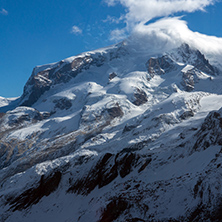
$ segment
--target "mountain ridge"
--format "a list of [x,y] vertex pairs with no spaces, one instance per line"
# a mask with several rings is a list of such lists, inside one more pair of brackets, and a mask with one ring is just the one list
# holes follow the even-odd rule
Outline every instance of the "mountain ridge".
[[201,52],[185,43],[180,46],[161,53],[134,51],[127,42],[92,52],[84,53],[56,63],[35,68],[24,88],[24,93],[19,100],[16,108],[4,113],[0,118],[0,158],[1,162],[0,169],[0,201],[2,221],[30,221],[37,217],[42,221],[46,221],[50,218],[56,221],[90,221],[123,221],[183,221],[220,220],[221,177],[221,140],[220,136],[221,118],[221,111],[211,111],[221,107],[222,91],[220,87],[222,81],[220,68],[212,65]]

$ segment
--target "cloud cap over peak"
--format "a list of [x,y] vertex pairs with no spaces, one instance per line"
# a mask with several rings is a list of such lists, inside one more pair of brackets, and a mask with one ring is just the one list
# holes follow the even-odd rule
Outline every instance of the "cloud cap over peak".
[[131,34],[125,41],[129,47],[129,49],[135,52],[143,52],[151,55],[160,53],[167,52],[180,46],[184,43],[186,43],[191,47],[200,50],[213,65],[215,65],[222,70],[222,63],[217,61],[222,61],[221,54],[222,56],[222,38],[211,36],[206,35],[196,32],[191,31],[187,26],[187,22],[181,19],[181,17],[169,17],[158,20],[154,23],[147,25],[140,24],[136,25]]
[[[153,51],[153,49],[161,51],[176,47],[185,42],[194,47],[199,49],[212,57],[221,53],[222,53],[222,38],[211,37],[196,32],[192,32],[188,27],[186,22],[181,19],[183,17],[172,17],[177,13],[186,12],[190,13],[201,10],[204,11],[207,6],[212,5],[219,0],[103,0],[110,6],[115,6],[116,4],[120,4],[126,8],[126,14],[120,18],[127,24],[124,28],[111,31],[111,40],[115,40],[117,41],[125,39],[128,34],[129,38],[126,40],[133,47],[134,43],[137,50]],[[162,18],[154,23],[147,23],[155,18]]]

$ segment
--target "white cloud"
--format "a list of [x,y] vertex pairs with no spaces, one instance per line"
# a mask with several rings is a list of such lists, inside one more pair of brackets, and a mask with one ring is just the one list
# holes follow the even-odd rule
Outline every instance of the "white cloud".
[[71,32],[72,33],[76,35],[82,34],[82,29],[81,29],[77,26],[73,26]]
[[8,11],[3,8],[2,8],[0,12],[1,15],[8,15]]
[[150,20],[157,17],[168,16],[178,12],[193,12],[199,10],[204,10],[206,6],[213,4],[216,0],[105,0],[105,1],[108,5],[109,6],[113,6],[118,3],[122,4],[127,10],[127,12],[125,16],[125,22],[127,23],[127,27],[130,31],[136,24],[141,23],[145,23]]

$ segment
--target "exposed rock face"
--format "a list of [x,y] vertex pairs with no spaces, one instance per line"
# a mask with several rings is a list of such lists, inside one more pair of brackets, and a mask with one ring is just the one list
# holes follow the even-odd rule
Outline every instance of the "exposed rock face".
[[[101,132],[101,130],[105,127],[110,124],[110,122],[116,118],[120,118],[123,117],[124,113],[118,102],[114,104],[109,108],[102,107],[99,111],[91,111],[91,107],[86,106],[86,107],[83,108],[81,118],[81,123],[80,121],[81,126],[86,126],[90,132],[91,129],[94,132]],[[93,126],[94,124],[94,127],[90,127]]]
[[128,132],[132,130],[138,126],[132,125],[127,125],[129,124],[125,125],[124,130],[123,128],[123,133]]
[[135,94],[134,92],[135,101],[133,101],[133,105],[134,104],[137,106],[139,106],[147,102],[148,100],[146,93],[142,90],[137,88]]
[[130,208],[130,205],[127,200],[123,199],[125,198],[117,197],[119,198],[115,198],[109,202],[109,203],[103,211],[102,213],[101,220],[100,218],[99,222],[110,222],[116,220],[120,215],[124,213],[124,211]]
[[15,211],[25,209],[33,205],[38,203],[44,196],[48,196],[57,189],[61,180],[62,175],[61,172],[58,171],[45,178],[45,176],[41,176],[41,178],[37,187],[36,188],[34,184],[33,186],[35,187],[27,190],[23,193],[17,197],[8,197],[7,201],[11,207],[12,211]]
[[[32,89],[31,93],[29,93],[29,90],[25,90],[29,87],[27,85],[25,86],[24,91],[22,98],[22,99],[28,96],[28,99],[21,103],[21,106],[31,106],[39,99],[42,94],[49,90],[51,85],[52,85],[52,82],[49,80],[41,77],[39,73],[39,76],[32,77],[34,78],[28,82],[28,84]],[[43,78],[43,82],[42,80]]]
[[120,106],[118,105],[120,104],[116,104],[116,106],[109,108],[105,109],[104,112],[107,112],[111,119],[117,118],[118,117],[122,117],[124,114]]
[[217,73],[217,69],[210,64],[209,62],[202,53],[198,50],[190,48],[191,47],[187,44],[182,44],[182,46],[178,49],[177,53],[178,53],[180,57],[178,59],[177,55],[172,55],[175,60],[181,62],[185,64],[190,64],[197,68],[197,69],[201,71],[209,74],[214,75]]
[[5,113],[0,113],[0,126],[3,120],[4,115],[5,117]]
[[191,69],[191,70],[186,71],[188,72],[183,72],[182,83],[182,84],[185,88],[185,90],[189,92],[193,90],[195,86],[196,81],[197,83],[197,78],[195,69]]
[[32,74],[25,86],[23,92],[21,99],[20,106],[32,106],[40,97],[42,95],[52,87],[50,86],[56,85],[62,83],[66,83],[75,77],[84,70],[88,70],[92,66],[100,67],[106,62],[110,61],[119,57],[119,56],[123,56],[127,54],[127,53],[120,43],[116,48],[105,53],[100,53],[100,52],[93,54],[80,55],[76,57],[74,57],[72,61],[67,61],[69,62],[63,60],[55,64],[45,68],[44,70],[38,71],[38,67],[34,69]]
[[72,77],[73,78],[84,69],[89,69],[90,65],[97,64],[97,65],[101,64],[96,60],[95,62],[91,57],[92,56],[86,56],[82,57],[78,57],[74,59],[71,63],[67,63],[63,61],[60,62],[56,65],[51,68],[47,68],[46,70],[38,72],[39,73],[35,74],[35,68],[32,75],[26,84],[24,88],[24,91],[21,99],[22,101],[21,105],[26,106],[32,106],[40,97],[43,94],[50,89],[51,86],[54,85],[61,83],[65,83],[69,81]]
[[214,111],[209,114],[206,118],[200,129],[197,133],[196,135],[197,139],[195,145],[193,146],[193,150],[198,151],[196,150],[206,149],[211,145],[217,145],[215,144],[222,145],[222,114],[221,116],[222,111],[221,108],[218,112]]
[[0,118],[2,118],[5,114],[6,113],[0,113]]
[[[17,127],[22,126],[26,123],[35,123],[42,120],[46,119],[50,117],[50,113],[46,112],[43,112],[41,113],[37,110],[33,108],[23,107],[17,107],[15,110],[7,112],[6,114],[2,115],[3,119],[2,118],[2,122],[6,121],[8,126],[11,127]],[[4,118],[8,118],[6,119]]]
[[105,154],[103,158],[99,161],[98,162],[94,168],[92,168],[86,177],[82,179],[76,181],[72,184],[68,190],[68,192],[73,192],[86,195],[90,193],[97,186],[100,188],[108,184],[115,179],[118,175],[117,168],[115,164],[111,167],[107,167],[111,161],[111,164],[114,160],[114,156],[112,154],[108,153],[106,154]]
[[110,81],[116,77],[118,75],[114,72],[113,72],[109,74],[109,81]]
[[201,71],[208,74],[213,75],[217,74],[217,69],[211,65],[207,59],[205,57],[200,51],[195,49],[191,49],[188,44],[183,44],[182,46],[178,48],[177,53],[171,53],[171,54],[156,58],[150,58],[146,64],[148,72],[151,76],[152,77],[155,75],[162,75],[176,69],[176,65],[175,61],[180,62],[185,64],[189,64],[196,67],[183,73],[183,80],[184,84],[187,88],[187,91],[191,91],[193,89],[196,78],[195,72]]
[[[123,152],[124,153],[119,153],[116,155],[110,153],[106,153],[89,172],[87,176],[81,179],[79,179],[72,184],[74,182],[71,182],[71,185],[67,192],[74,192],[80,194],[87,195],[95,189],[95,187],[101,188],[107,185],[117,178],[119,176],[118,175],[122,178],[126,177],[132,171],[135,166],[137,166],[138,161],[139,161],[141,166],[138,171],[139,172],[143,171],[151,161],[151,159],[149,158],[144,160],[144,159],[132,152],[131,153],[127,153]],[[145,161],[146,162],[141,165],[141,161]]]
[[185,111],[180,117],[180,119],[185,120],[189,118],[194,116],[194,114],[192,110],[188,110],[190,111]]
[[171,59],[166,55],[158,58],[150,58],[147,63],[146,65],[148,70],[148,73],[152,76],[157,75],[161,75],[166,73],[170,71],[174,68],[174,63],[172,59]]
[[62,98],[58,100],[57,99],[52,102],[55,103],[55,108],[57,108],[62,110],[66,109],[66,110],[71,108],[72,107],[72,103],[69,99],[65,98]]

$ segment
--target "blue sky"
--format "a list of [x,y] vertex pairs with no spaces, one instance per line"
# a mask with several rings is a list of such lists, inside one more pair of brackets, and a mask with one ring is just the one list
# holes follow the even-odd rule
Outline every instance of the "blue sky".
[[[135,0],[110,0],[109,3],[114,3],[109,6],[104,1],[98,0],[28,0],[0,0],[0,96],[6,97],[15,97],[21,95],[25,84],[31,74],[33,68],[37,65],[45,64],[58,61],[85,51],[92,50],[101,47],[107,46],[114,43],[119,40],[115,36],[111,35],[112,31],[116,29],[121,30],[126,26],[125,22],[130,22],[123,19],[118,19],[122,14],[122,18],[126,15],[128,5],[122,2],[132,2]],[[222,10],[222,4],[220,1],[212,5],[205,7],[205,12],[201,11],[197,11],[192,13],[184,12],[180,12],[168,13],[168,15],[184,15],[183,19],[187,21],[190,29],[204,34],[222,37],[222,18],[221,14]]]

